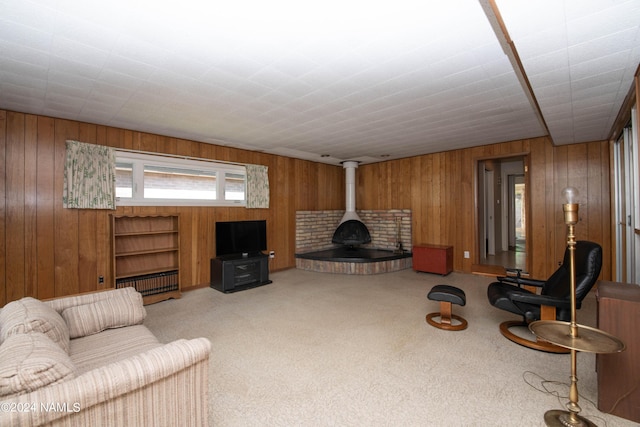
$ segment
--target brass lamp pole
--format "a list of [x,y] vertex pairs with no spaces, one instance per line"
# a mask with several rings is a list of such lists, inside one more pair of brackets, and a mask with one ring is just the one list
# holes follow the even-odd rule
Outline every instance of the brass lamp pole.
[[570,323],[550,320],[532,322],[529,327],[532,332],[541,338],[554,344],[571,349],[571,381],[569,397],[570,401],[567,405],[568,411],[558,410],[547,411],[544,418],[547,426],[563,426],[567,427],[580,426],[596,426],[592,422],[578,415],[581,409],[578,404],[577,373],[577,352],[612,353],[624,350],[624,344],[617,338],[597,329],[579,325],[576,321],[576,304],[575,235],[575,226],[579,219],[579,204],[575,202],[579,192],[570,186],[562,190],[567,203],[563,203],[564,220],[567,226],[567,244],[569,252],[571,306],[571,319]]

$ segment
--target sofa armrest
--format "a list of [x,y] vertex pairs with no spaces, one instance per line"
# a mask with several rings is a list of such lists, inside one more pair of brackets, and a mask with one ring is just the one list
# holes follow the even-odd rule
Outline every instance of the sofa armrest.
[[211,344],[205,337],[189,340],[181,339],[118,362],[95,369],[70,380],[2,401],[3,408],[15,407],[16,411],[0,411],[0,426],[38,426],[43,424],[60,425],[96,426],[105,425],[161,425],[206,426],[208,414],[208,389],[209,359]]
[[116,295],[125,295],[138,292],[132,287],[124,287],[126,288],[113,289],[113,288],[97,291],[84,293],[71,296],[67,296],[45,300],[43,301],[59,313],[61,313],[67,308],[90,304],[107,299],[112,298]]

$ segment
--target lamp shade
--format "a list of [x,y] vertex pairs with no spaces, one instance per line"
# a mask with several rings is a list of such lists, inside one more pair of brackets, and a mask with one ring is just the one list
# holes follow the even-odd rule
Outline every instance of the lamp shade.
[[567,187],[562,190],[562,198],[563,203],[572,204],[573,204],[577,203],[577,199],[579,195],[579,191],[576,188],[572,187]]

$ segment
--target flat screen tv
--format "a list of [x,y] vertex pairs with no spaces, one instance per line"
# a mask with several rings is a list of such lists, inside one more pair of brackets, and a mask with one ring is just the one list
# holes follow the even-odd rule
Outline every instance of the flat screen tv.
[[220,257],[234,255],[241,255],[246,256],[259,253],[267,249],[266,220],[251,220],[249,221],[238,221],[216,222],[216,256]]

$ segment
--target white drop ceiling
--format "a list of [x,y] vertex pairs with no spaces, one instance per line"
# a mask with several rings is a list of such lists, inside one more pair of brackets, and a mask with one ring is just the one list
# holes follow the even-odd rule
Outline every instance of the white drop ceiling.
[[337,1],[309,2],[289,0],[180,1],[94,0],[0,0],[0,109],[57,117],[335,164],[348,159],[367,163],[493,143],[549,135],[556,145],[607,139],[640,62],[640,0],[557,0]]

